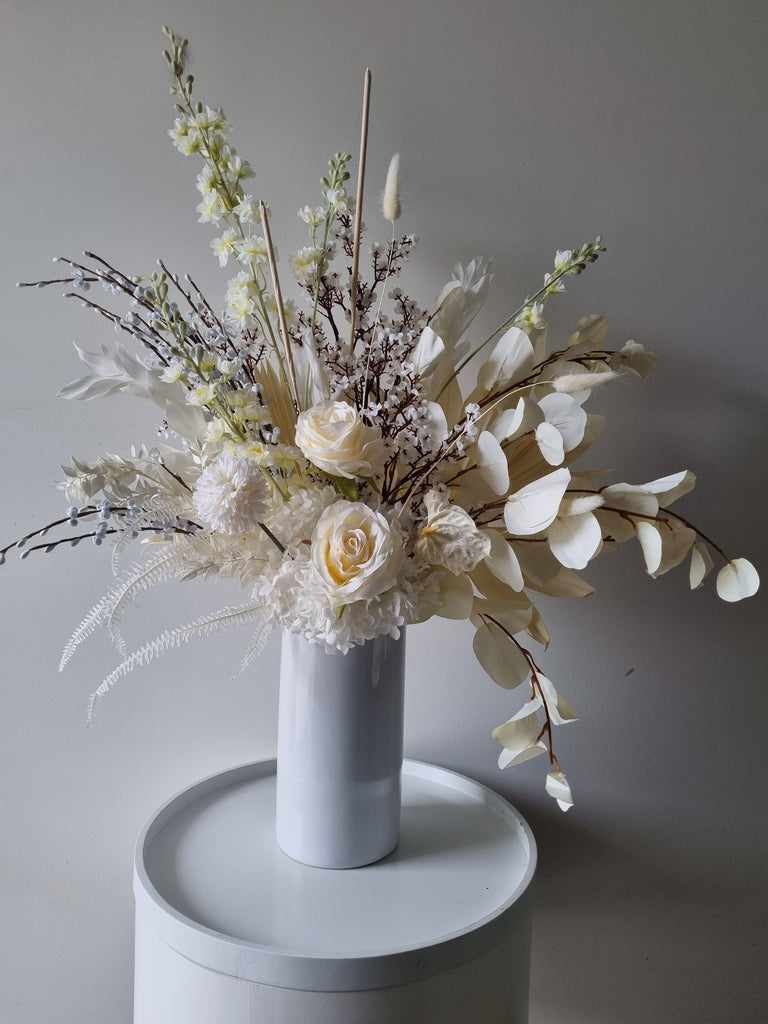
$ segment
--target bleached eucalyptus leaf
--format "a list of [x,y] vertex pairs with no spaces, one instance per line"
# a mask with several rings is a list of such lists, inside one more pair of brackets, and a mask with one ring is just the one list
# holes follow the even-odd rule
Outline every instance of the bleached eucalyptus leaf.
[[468,619],[472,611],[474,600],[474,592],[471,582],[466,574],[462,573],[455,575],[451,573],[442,573],[440,581],[440,603],[433,613],[442,618],[458,620]]
[[514,635],[524,632],[528,627],[531,621],[534,609],[527,595],[523,593],[515,595],[515,600],[510,601],[506,600],[475,598],[473,607],[472,622],[479,627],[483,622],[490,619],[497,623],[510,634]]
[[611,506],[632,513],[654,517],[658,512],[659,504],[657,498],[649,492],[647,487],[620,483],[602,488],[600,492],[604,498],[606,506]]
[[431,327],[427,326],[423,330],[418,342],[410,356],[410,360],[414,366],[416,372],[423,378],[429,375],[435,367],[436,363],[445,350],[445,346],[442,340]]
[[594,588],[572,570],[562,566],[555,557],[547,544],[522,544],[517,547],[517,554],[527,587],[552,597],[587,597],[594,593]]
[[573,806],[573,799],[571,790],[566,778],[562,772],[556,772],[552,773],[548,773],[545,785],[546,792],[556,800],[561,810],[565,812]]
[[489,429],[496,439],[500,442],[512,437],[522,428],[528,404],[524,398],[520,398],[514,409],[504,409],[490,422]]
[[473,649],[479,663],[489,676],[502,688],[513,689],[528,679],[530,672],[529,663],[519,646],[495,623],[487,621],[476,631],[473,642]]
[[553,393],[539,399],[538,404],[543,411],[547,422],[555,426],[562,438],[564,450],[568,452],[576,448],[583,440],[587,424],[587,415],[580,403],[569,394]]
[[672,528],[661,528],[660,533],[662,544],[662,551],[660,563],[655,571],[654,576],[662,575],[682,562],[696,541],[696,534],[694,530],[684,525],[677,525]]
[[695,475],[691,472],[686,470],[650,482],[643,485],[643,489],[655,495],[660,505],[664,506],[668,505],[694,488],[696,481]]
[[560,466],[564,460],[565,451],[562,436],[555,426],[545,421],[539,424],[534,432],[540,453],[547,463],[554,466]]
[[691,589],[698,589],[702,585],[705,578],[713,567],[713,562],[706,545],[700,542],[694,545],[691,553],[690,576],[690,585]]
[[540,740],[536,740],[540,730],[538,714],[534,711],[521,718],[515,717],[502,724],[494,729],[492,735],[495,740],[503,745],[504,749],[499,756],[499,767],[503,768],[526,761],[546,751],[546,745]]
[[581,514],[558,517],[550,526],[547,537],[550,548],[556,557],[565,567],[578,570],[584,568],[599,552],[602,546],[602,529],[595,515],[591,511]]
[[516,327],[510,327],[497,341],[491,353],[479,370],[477,380],[478,387],[488,393],[521,379],[532,369],[535,363],[534,349],[526,333]]
[[509,486],[509,474],[506,456],[498,440],[488,431],[482,431],[479,435],[473,451],[475,463],[481,476],[496,495],[507,494]]
[[555,519],[560,503],[570,481],[570,473],[567,469],[561,468],[540,478],[509,496],[505,504],[504,513],[505,523],[510,534],[520,536],[527,536],[535,534],[548,527]]
[[735,602],[754,595],[759,587],[759,575],[751,562],[743,558],[738,558],[728,562],[718,573],[716,584],[717,593],[724,601]]
[[578,720],[578,716],[557,690],[549,678],[539,673],[537,677],[538,685],[546,702],[548,712],[554,725],[561,725]]
[[506,583],[516,591],[522,591],[524,584],[523,576],[518,559],[511,545],[500,531],[495,529],[482,531],[489,537],[491,546],[485,562],[495,576]]
[[647,572],[652,576],[656,573],[661,563],[662,555],[662,539],[658,528],[653,523],[641,520],[636,523],[636,533],[641,546],[646,565]]

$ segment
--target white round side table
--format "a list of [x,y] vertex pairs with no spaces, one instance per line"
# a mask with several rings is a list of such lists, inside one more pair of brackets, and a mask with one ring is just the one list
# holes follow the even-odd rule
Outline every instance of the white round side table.
[[134,1024],[426,1024],[466,1024],[477,1019],[487,1024],[523,1024],[527,1021],[532,882],[537,857],[530,828],[512,806],[490,790],[456,773],[418,762],[404,761],[401,841],[387,858],[367,867],[337,871],[309,867],[289,859],[277,846],[274,834],[275,760],[267,760],[235,768],[205,779],[174,797],[149,820],[138,840],[135,859],[136,941]]

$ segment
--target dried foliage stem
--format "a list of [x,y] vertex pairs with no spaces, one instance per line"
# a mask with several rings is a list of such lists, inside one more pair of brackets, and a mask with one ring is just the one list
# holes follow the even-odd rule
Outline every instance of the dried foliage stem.
[[264,201],[259,201],[259,209],[272,279],[281,337],[283,341],[295,408],[297,413],[301,411],[301,408],[289,336],[284,307],[267,213]]
[[364,80],[364,92],[357,188],[355,208],[353,258],[350,288],[350,312],[351,316],[350,331],[350,355],[354,352],[357,321],[357,293],[359,268],[360,243],[362,227],[362,212],[369,118],[371,85],[371,74],[370,69],[366,69]]

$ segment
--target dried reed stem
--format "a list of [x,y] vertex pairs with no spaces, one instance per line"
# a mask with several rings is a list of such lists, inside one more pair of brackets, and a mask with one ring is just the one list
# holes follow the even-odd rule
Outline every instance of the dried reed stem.
[[365,169],[367,146],[371,83],[371,71],[367,68],[365,74],[360,149],[355,214],[353,256],[353,261],[350,288],[351,321],[350,332],[350,354],[354,353],[357,316],[357,293],[362,215]]
[[259,208],[263,229],[268,258],[272,279],[281,337],[284,345],[288,372],[293,393],[294,402],[297,413],[301,411],[290,342],[274,252],[265,204],[260,200]]

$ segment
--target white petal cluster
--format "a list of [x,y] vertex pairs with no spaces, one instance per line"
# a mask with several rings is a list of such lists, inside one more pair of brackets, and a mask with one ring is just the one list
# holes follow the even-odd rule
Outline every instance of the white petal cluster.
[[257,528],[269,505],[270,493],[269,487],[258,465],[250,459],[222,455],[202,471],[196,483],[193,495],[194,507],[202,521],[213,530],[228,535],[238,534]]

